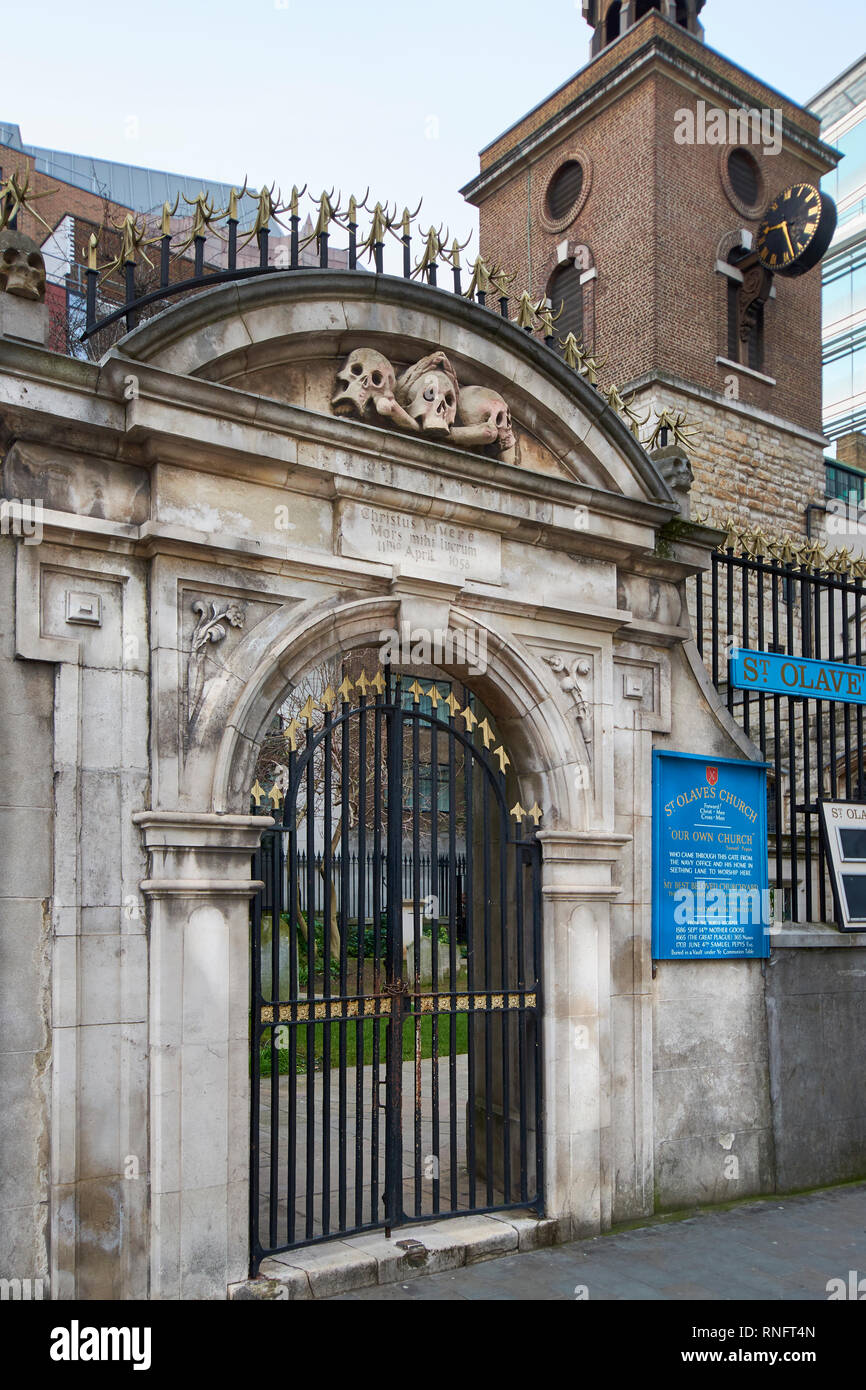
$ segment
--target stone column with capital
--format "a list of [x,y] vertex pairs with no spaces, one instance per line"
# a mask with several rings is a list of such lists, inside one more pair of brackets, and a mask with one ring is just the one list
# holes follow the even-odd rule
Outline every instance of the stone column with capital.
[[249,899],[262,885],[251,878],[251,859],[264,829],[274,824],[270,817],[146,810],[135,815],[149,855],[149,877],[140,886],[150,905],[150,1054],[151,1298],[164,1299],[225,1298],[227,1286],[248,1274],[249,1128]]
[[543,1041],[545,1112],[545,1211],[548,1216],[569,1221],[574,1236],[594,1234],[610,1226],[613,1184],[611,1159],[610,908],[621,890],[613,883],[612,868],[630,837],[601,830],[576,831],[551,829],[538,833],[543,849],[542,891],[544,903],[543,1004],[544,1012]]

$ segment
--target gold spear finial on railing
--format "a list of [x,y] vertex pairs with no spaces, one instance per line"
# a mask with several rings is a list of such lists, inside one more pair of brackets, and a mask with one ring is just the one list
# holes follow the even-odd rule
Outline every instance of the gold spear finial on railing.
[[371,213],[371,223],[369,233],[358,248],[358,254],[367,254],[370,260],[374,254],[376,246],[384,242],[385,236],[392,226],[387,207],[383,207],[378,201]]
[[518,300],[516,323],[519,328],[533,332],[536,326],[536,307],[528,292],[524,290]]
[[226,211],[227,220],[237,222],[239,219],[238,204],[240,199],[244,197],[247,191],[248,179],[246,175],[244,181],[242,188],[239,190],[233,186],[230,191],[228,205]]
[[0,186],[0,230],[5,229],[17,216],[19,212],[28,212],[50,232],[54,231],[52,227],[35,209],[32,205],[36,200],[50,196],[58,190],[55,186],[38,194],[30,192],[30,170],[24,172],[23,178],[19,177],[18,171],[13,171]]
[[134,213],[127,213],[121,225],[111,224],[121,235],[121,243],[118,255],[103,268],[103,279],[107,278],[116,271],[128,264],[136,264],[136,257],[139,252],[149,266],[153,265],[143,248],[149,242],[145,242],[146,225],[143,219],[139,221]]
[[[431,265],[438,263],[441,257],[443,249],[442,226],[437,230],[431,224],[425,237],[423,253],[412,273],[412,278],[424,274]],[[447,240],[448,234],[446,230],[444,239]]]
[[464,297],[474,300],[478,293],[488,294],[495,290],[491,274],[491,268],[485,261],[483,257],[479,254],[474,261],[471,281]]
[[98,240],[95,233],[91,233],[88,243],[87,250],[87,268],[92,271],[98,269],[97,257],[98,255]]
[[293,186],[289,204],[289,210],[292,217],[299,217],[299,201],[306,191],[307,186],[306,182],[302,189],[299,191],[296,185]]
[[691,447],[696,441],[700,433],[689,421],[689,417],[685,411],[675,414],[666,407],[657,416],[656,425],[648,444],[649,449],[659,447],[659,442],[663,433],[667,432],[672,438],[673,443],[682,447]]
[[545,338],[551,340],[554,336],[554,325],[562,315],[565,305],[563,300],[560,305],[559,311],[554,315],[550,300],[546,298],[541,298],[535,307],[535,313],[539,322],[539,326]]
[[167,200],[164,202],[161,217],[161,236],[171,236],[171,231],[170,220],[176,214],[179,203],[180,194],[178,193],[175,198],[174,205],[170,206]]
[[579,372],[583,362],[583,352],[582,347],[573,333],[569,332],[566,338],[560,341],[560,345],[563,351],[563,356],[567,366]]

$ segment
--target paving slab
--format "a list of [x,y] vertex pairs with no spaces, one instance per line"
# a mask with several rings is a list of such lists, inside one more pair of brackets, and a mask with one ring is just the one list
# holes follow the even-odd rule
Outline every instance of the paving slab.
[[750,1202],[722,1211],[710,1209],[681,1219],[656,1220],[647,1226],[514,1254],[506,1259],[473,1263],[409,1283],[400,1279],[343,1295],[352,1299],[496,1301],[570,1301],[581,1298],[584,1287],[588,1301],[826,1301],[828,1280],[847,1277],[851,1269],[866,1277],[866,1182],[793,1196]]

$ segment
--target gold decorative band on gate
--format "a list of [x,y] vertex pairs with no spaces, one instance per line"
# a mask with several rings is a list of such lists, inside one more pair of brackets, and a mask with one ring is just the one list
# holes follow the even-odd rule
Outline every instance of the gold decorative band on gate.
[[320,1021],[336,1022],[391,1015],[392,1001],[390,997],[373,997],[365,999],[341,1000],[312,1000],[312,1014],[310,1002],[261,1006],[260,1019],[262,1024]]
[[454,996],[435,994],[425,994],[418,996],[421,1014],[438,1013],[514,1010],[537,1007],[537,993],[525,993],[463,994]]

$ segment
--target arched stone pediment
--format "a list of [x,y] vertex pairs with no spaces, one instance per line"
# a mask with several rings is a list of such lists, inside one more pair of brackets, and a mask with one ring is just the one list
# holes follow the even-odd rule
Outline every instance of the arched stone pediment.
[[[334,271],[289,271],[212,290],[174,307],[127,335],[110,356],[118,356],[331,417],[338,376],[350,354],[365,350],[384,356],[398,378],[430,354],[444,354],[461,391],[470,386],[499,394],[510,412],[516,448],[503,453],[498,443],[466,445],[455,435],[433,437],[437,445],[485,455],[506,466],[576,481],[595,489],[630,499],[671,505],[672,497],[658,469],[603,397],[549,348],[490,310],[454,294],[400,279]],[[424,447],[430,438],[370,409],[358,421],[359,428],[397,434]]]

